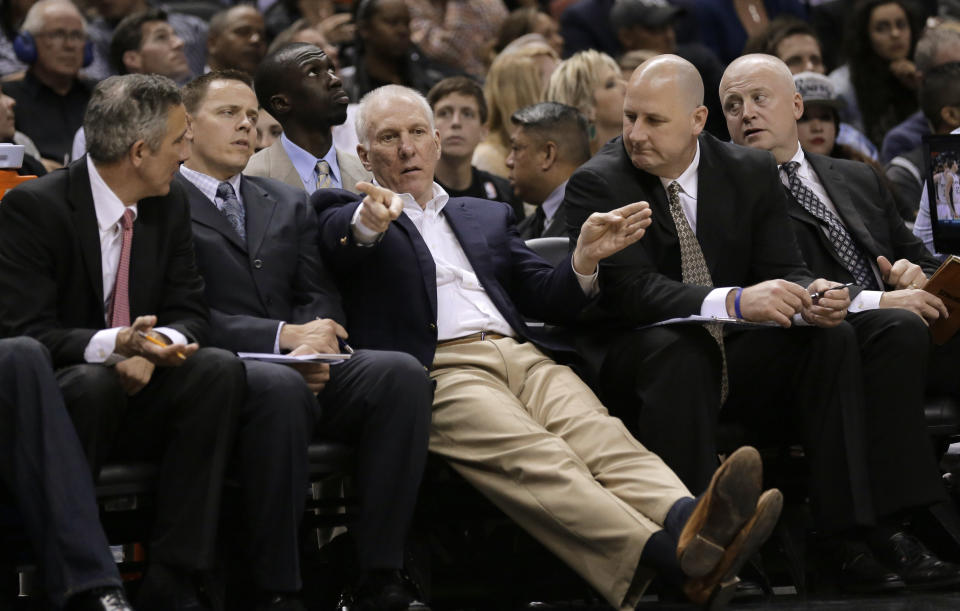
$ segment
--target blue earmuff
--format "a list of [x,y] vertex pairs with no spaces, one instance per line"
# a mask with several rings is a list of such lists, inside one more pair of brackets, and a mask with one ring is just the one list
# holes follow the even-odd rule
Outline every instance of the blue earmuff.
[[[37,59],[37,52],[35,39],[31,33],[27,31],[20,31],[13,41],[13,48],[17,59],[26,64],[31,65],[35,63]],[[87,67],[93,63],[94,57],[93,41],[87,40],[84,45],[83,52],[82,66]]]

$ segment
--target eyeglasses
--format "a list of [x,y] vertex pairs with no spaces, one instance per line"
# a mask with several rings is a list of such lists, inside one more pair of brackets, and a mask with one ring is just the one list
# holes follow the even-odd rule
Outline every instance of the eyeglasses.
[[69,30],[58,29],[53,31],[36,33],[35,36],[47,38],[48,39],[62,44],[68,41],[76,43],[83,43],[86,39],[86,33],[81,30]]

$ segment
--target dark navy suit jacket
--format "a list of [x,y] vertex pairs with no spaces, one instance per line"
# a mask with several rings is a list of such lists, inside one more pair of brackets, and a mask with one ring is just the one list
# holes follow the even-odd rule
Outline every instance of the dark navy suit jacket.
[[[436,270],[433,257],[415,226],[404,213],[390,226],[379,242],[370,247],[358,246],[353,240],[350,222],[360,201],[356,194],[334,189],[321,189],[310,196],[320,220],[320,246],[323,257],[338,279],[349,324],[350,342],[355,347],[397,350],[412,354],[426,367],[431,367],[437,342],[437,301]],[[443,211],[482,285],[499,311],[521,339],[530,341],[550,354],[571,354],[573,346],[541,328],[527,326],[523,316],[559,325],[572,322],[589,300],[582,291],[568,258],[555,268],[529,249],[517,233],[511,208],[505,204],[470,198],[450,198]]]

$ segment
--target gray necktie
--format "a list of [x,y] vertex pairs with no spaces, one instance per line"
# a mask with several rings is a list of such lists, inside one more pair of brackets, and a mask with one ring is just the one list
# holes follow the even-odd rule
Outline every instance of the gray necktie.
[[[679,194],[681,189],[679,184],[675,181],[668,184],[669,209],[676,227],[680,248],[682,280],[685,284],[713,287],[713,283],[699,243],[683,211],[680,201]],[[726,359],[722,325],[718,323],[708,323],[703,325],[717,343],[721,353],[722,361],[721,394],[721,404],[727,399],[729,388],[727,364]]]
[[222,182],[218,185],[217,192],[217,196],[222,202],[221,211],[226,217],[231,226],[235,229],[241,240],[245,241],[245,212],[238,198],[232,185],[228,182]]
[[858,285],[869,290],[881,290],[877,283],[873,272],[866,257],[856,244],[838,217],[826,207],[813,191],[802,182],[798,173],[800,162],[791,161],[782,165],[788,177],[790,192],[800,205],[827,227],[830,240],[837,254],[844,266],[851,274]]

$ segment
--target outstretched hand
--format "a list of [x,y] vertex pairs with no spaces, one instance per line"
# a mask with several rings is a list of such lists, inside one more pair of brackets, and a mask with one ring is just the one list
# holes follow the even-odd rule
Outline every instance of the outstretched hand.
[[363,199],[359,220],[365,227],[377,233],[382,233],[387,230],[391,222],[397,219],[403,210],[403,203],[400,197],[388,189],[366,182],[358,182],[355,187],[367,196]]
[[642,238],[646,229],[651,223],[652,212],[648,203],[642,200],[605,213],[593,213],[582,225],[576,248],[573,254],[573,265],[576,272],[584,275],[593,275],[600,260],[612,255]]

